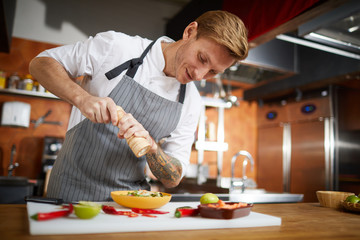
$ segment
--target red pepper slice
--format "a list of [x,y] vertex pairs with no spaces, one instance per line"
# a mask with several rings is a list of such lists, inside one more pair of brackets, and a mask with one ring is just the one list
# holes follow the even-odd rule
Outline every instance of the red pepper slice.
[[178,218],[188,216],[194,216],[198,215],[199,211],[198,212],[198,208],[184,207],[180,207],[176,209],[175,214],[174,214],[176,218]]
[[143,214],[166,214],[170,212],[156,210],[150,209],[144,209],[136,208],[132,208],[131,210],[136,213]]
[[114,207],[105,205],[102,205],[102,209],[106,214],[119,215],[124,215],[130,217],[136,217],[139,215],[130,211],[117,211]]
[[157,218],[157,216],[149,214],[142,214],[142,216],[147,217]]
[[55,211],[51,212],[41,213],[42,212],[32,215],[31,218],[38,221],[42,221],[59,218],[62,217],[67,216],[72,213],[73,209],[73,205],[71,204],[67,207],[68,206],[63,206],[63,208],[68,208],[65,210]]
[[129,217],[138,217],[138,214],[134,213],[132,213],[127,216]]
[[114,207],[105,205],[102,205],[102,209],[105,213],[109,214],[113,214],[117,215],[118,214],[116,209]]

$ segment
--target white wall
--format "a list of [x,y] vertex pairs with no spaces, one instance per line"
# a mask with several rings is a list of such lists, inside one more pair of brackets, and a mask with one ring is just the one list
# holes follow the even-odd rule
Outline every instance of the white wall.
[[126,33],[130,35],[138,35],[151,39],[155,39],[165,34],[165,28],[167,19],[172,18],[183,6],[188,1],[184,0],[93,0],[17,0],[13,32],[13,36],[26,39],[57,44],[67,44],[82,40],[94,35],[99,32],[110,30],[118,31]]

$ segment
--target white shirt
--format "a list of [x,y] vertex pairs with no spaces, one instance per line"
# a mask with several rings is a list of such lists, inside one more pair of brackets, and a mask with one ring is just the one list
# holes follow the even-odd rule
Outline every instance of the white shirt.
[[[92,95],[103,97],[108,96],[112,90],[120,81],[126,70],[118,77],[110,81],[106,78],[105,73],[130,59],[139,57],[145,49],[151,42],[150,40],[136,36],[129,36],[125,34],[112,31],[101,33],[82,42],[78,42],[73,45],[68,45],[44,51],[37,56],[40,57],[50,57],[55,59],[64,66],[71,77],[75,78],[81,76],[85,76],[83,81],[81,81],[81,86]],[[162,145],[164,152],[180,161],[183,167],[182,176],[184,176],[189,162],[191,151],[191,147],[194,141],[195,132],[200,114],[201,98],[195,84],[191,82],[187,84],[185,98],[180,119],[176,128]],[[139,68],[134,78],[136,82],[162,97],[172,101],[178,101],[180,84],[175,78],[166,76],[163,72],[165,65],[165,60],[162,52],[161,45],[161,41],[173,42],[172,38],[160,37],[156,42],[146,56],[143,63]],[[68,130],[70,129],[85,118],[77,107],[73,107],[70,118]]]

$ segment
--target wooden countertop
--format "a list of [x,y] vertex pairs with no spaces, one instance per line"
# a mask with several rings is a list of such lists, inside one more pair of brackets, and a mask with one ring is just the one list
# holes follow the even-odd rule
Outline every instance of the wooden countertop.
[[255,204],[253,211],[283,218],[282,219],[282,226],[249,228],[231,229],[201,230],[176,231],[119,233],[99,234],[69,235],[57,235],[31,236],[29,233],[29,225],[27,216],[26,205],[0,205],[0,231],[1,239],[5,240],[20,239],[45,239],[49,240],[66,238],[68,240],[75,239],[77,240],[102,239],[140,239],[144,240],[149,239],[164,239],[179,240],[192,239],[196,240],[205,239],[224,239],[228,240],[235,239],[304,239],[343,239],[360,239],[360,214],[346,212],[329,208],[320,207],[318,203],[294,203],[292,204]]

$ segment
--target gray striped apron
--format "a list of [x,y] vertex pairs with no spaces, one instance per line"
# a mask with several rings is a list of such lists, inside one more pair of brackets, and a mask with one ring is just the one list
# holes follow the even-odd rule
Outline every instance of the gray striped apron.
[[[146,156],[138,158],[133,154],[126,141],[117,137],[118,128],[110,123],[106,124],[94,123],[89,120],[85,119],[68,131],[64,142],[53,167],[48,186],[47,197],[61,198],[66,201],[77,201],[81,200],[94,201],[111,201],[110,191],[122,190],[151,189],[146,180],[144,170],[146,162]],[[128,69],[125,75],[109,95],[117,105],[121,106],[125,111],[132,114],[144,127],[157,142],[164,137],[168,137],[176,127],[180,118],[182,106],[184,100],[186,85],[181,85],[179,97],[179,102],[171,101],[160,96],[143,87],[133,79],[139,66],[154,43],[153,41],[139,58],[129,60],[106,73],[106,77],[110,80],[118,76],[123,70]]]

